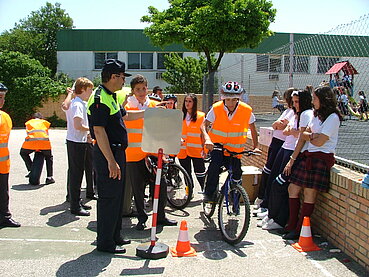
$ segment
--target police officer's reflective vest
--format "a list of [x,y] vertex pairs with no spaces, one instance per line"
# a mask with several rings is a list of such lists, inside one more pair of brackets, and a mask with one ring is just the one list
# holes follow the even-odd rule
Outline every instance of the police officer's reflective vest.
[[[247,132],[252,111],[252,108],[248,105],[240,101],[239,100],[238,106],[233,118],[230,120],[224,107],[223,101],[219,101],[213,105],[213,110],[216,118],[212,125],[212,126],[208,133],[213,143],[219,143],[223,145],[227,149],[235,152],[239,152],[243,151],[244,147],[247,137]],[[227,155],[226,151],[224,155]]]
[[98,106],[100,103],[105,105],[109,108],[110,114],[111,115],[113,115],[120,111],[120,106],[114,98],[113,95],[108,94],[104,89],[102,86],[100,86],[94,90],[89,99],[87,103],[87,114],[91,116],[90,106],[95,103]]
[[190,121],[188,126],[185,119],[183,120],[182,125],[182,136],[183,142],[181,146],[181,149],[177,157],[180,159],[184,159],[188,156],[196,158],[202,158],[203,146],[201,135],[201,131],[200,127],[204,120],[205,115],[206,114],[200,111],[197,111],[197,118],[196,122]]
[[[143,129],[144,119],[140,119],[136,120],[130,121],[125,121],[126,126],[128,135],[128,146],[126,149],[126,161],[129,162],[134,162],[139,161],[143,159],[147,156],[147,153],[143,152],[141,149]],[[150,100],[148,107],[151,108],[156,106],[158,104],[154,100]],[[130,107],[127,103],[125,107],[126,111],[131,110],[140,110],[136,107]]]
[[50,150],[51,148],[51,144],[49,138],[48,130],[51,124],[47,121],[42,119],[31,119],[25,123],[26,127],[27,136],[22,146],[22,148],[26,149],[35,150]]
[[3,174],[8,174],[10,169],[10,165],[9,152],[8,145],[9,135],[12,128],[12,122],[10,116],[6,113],[2,111],[0,111],[0,173]]

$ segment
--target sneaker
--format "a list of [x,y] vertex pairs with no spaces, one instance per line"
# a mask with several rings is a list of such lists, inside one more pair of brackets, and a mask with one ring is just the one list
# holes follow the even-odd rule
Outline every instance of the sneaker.
[[264,217],[268,215],[268,211],[266,208],[266,211],[258,213],[257,212],[257,217],[261,219],[265,218]]
[[260,221],[257,223],[257,227],[262,227],[264,225],[270,220],[268,216],[265,217]]
[[259,209],[260,207],[260,205],[263,201],[263,199],[256,198],[254,202],[254,209]]
[[257,209],[254,209],[252,213],[253,213],[254,216],[257,216],[258,213],[264,212],[268,209],[264,208],[261,208],[261,207]]
[[53,177],[47,177],[45,181],[45,183],[46,185],[55,183],[55,179],[54,181]]
[[271,230],[282,229],[283,227],[277,223],[272,219],[270,219],[267,223],[262,226],[262,229],[265,230]]

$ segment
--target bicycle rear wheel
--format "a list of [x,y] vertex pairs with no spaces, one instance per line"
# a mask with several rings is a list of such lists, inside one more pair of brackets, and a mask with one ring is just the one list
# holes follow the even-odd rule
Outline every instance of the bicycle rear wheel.
[[179,165],[171,162],[168,166],[168,170],[166,174],[167,184],[167,199],[170,205],[171,206],[176,209],[184,209],[189,203],[192,198],[193,192],[193,185],[191,180],[187,172],[183,167]]
[[228,191],[227,195],[221,194],[221,198],[219,202],[218,219],[219,226],[223,239],[230,244],[234,245],[242,241],[246,234],[248,230],[250,221],[250,205],[248,196],[243,187],[237,185],[232,188]]

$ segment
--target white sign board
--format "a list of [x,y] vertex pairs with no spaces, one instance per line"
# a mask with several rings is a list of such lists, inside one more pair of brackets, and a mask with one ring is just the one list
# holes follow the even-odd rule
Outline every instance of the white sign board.
[[145,152],[154,153],[158,152],[159,148],[163,149],[164,154],[171,154],[175,155],[179,153],[180,149],[182,129],[182,118],[183,116],[180,110],[171,109],[153,108],[147,108],[144,113],[144,122],[142,144],[142,150]]

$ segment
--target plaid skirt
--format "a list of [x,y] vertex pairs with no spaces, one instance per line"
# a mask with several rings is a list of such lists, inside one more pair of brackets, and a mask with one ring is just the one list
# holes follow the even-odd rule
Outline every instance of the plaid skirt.
[[330,183],[330,170],[331,168],[327,165],[326,161],[320,159],[314,158],[310,158],[312,159],[311,163],[311,167],[308,171],[306,168],[306,163],[307,159],[305,156],[301,157],[300,155],[293,165],[291,175],[289,179],[289,182],[302,187],[307,188],[312,188],[317,190],[321,192],[328,192]]

